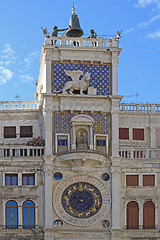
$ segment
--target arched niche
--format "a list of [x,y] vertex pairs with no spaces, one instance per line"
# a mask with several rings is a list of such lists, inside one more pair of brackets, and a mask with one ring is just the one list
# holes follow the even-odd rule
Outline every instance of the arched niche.
[[[93,149],[93,127],[94,119],[91,117],[87,115],[81,114],[82,115],[77,115],[71,119],[72,133],[72,149],[81,149],[79,150],[86,149]],[[82,142],[81,144],[79,143]]]

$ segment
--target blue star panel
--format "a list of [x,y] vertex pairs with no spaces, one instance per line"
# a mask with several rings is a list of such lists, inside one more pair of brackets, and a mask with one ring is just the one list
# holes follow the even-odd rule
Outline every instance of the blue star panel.
[[89,86],[94,86],[92,87],[97,88],[97,95],[109,95],[110,85],[110,65],[103,65],[75,64],[66,64],[56,63],[54,64],[53,65],[53,89],[56,91],[60,91],[64,86],[66,82],[71,81],[71,78],[65,74],[64,70],[68,70],[71,71],[75,70],[79,70],[83,71],[83,73],[87,72],[91,73],[90,84]]
[[[55,113],[54,114],[54,133],[66,133],[70,134],[71,132],[71,126],[70,122],[73,117],[77,115],[76,114],[70,113],[65,113],[57,112]],[[109,134],[109,125],[110,119],[109,114],[85,114],[90,116],[94,119],[93,132],[95,134]]]

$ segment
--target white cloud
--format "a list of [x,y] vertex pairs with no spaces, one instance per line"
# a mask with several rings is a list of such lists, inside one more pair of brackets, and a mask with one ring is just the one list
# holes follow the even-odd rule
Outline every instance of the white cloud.
[[145,27],[146,27],[152,24],[156,21],[160,19],[160,14],[156,15],[147,21],[138,23],[135,27],[130,28],[125,31],[124,30],[124,34],[127,34],[137,29],[139,29]]
[[143,8],[147,6],[148,5],[152,4],[156,4],[157,7],[160,8],[160,0],[138,0],[138,2],[136,6],[137,7],[142,7]]
[[8,66],[9,65],[13,63],[16,58],[16,56],[15,52],[11,47],[11,45],[7,43],[7,44],[4,45],[4,50],[2,52],[0,61],[0,65]]
[[0,85],[7,83],[7,81],[11,79],[13,75],[13,72],[10,70],[2,66],[0,66]]
[[12,49],[10,44],[6,44],[4,45],[4,49],[3,53],[9,55],[15,55],[15,51]]
[[32,62],[33,62],[35,58],[39,57],[39,51],[34,51],[36,52],[33,52],[29,54],[28,55],[24,60],[29,66]]
[[27,74],[23,74],[25,75],[20,75],[20,79],[24,82],[28,82],[35,81],[33,80],[35,79]]
[[149,34],[148,33],[148,37],[154,39],[160,39],[160,30],[157,31]]

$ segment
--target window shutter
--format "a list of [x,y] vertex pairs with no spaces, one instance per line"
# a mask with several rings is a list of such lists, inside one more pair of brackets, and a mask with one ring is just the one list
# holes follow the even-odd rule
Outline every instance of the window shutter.
[[126,175],[126,186],[138,186],[138,175]]
[[148,201],[144,203],[143,208],[143,229],[154,229],[155,227],[155,206],[153,202],[149,201]]
[[155,175],[143,175],[143,186],[155,186]]
[[127,229],[138,229],[139,227],[139,209],[138,204],[134,201],[130,202],[127,205]]
[[137,129],[133,128],[133,140],[144,140],[144,129]]
[[4,138],[16,138],[16,127],[14,126],[6,126],[8,127],[4,127]]
[[119,128],[119,139],[128,140],[129,140],[129,128]]
[[32,131],[32,126],[20,126],[20,136],[21,138],[26,137],[32,137],[33,132]]

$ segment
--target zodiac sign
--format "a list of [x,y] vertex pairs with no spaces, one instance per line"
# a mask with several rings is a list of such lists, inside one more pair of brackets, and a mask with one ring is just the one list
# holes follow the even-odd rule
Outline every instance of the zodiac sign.
[[100,196],[95,193],[93,193],[96,198],[97,198],[99,197]]
[[88,190],[92,192],[95,190],[90,188]]
[[79,216],[77,217],[80,217],[84,214],[82,213],[77,215]]
[[87,214],[86,212],[86,216],[88,216],[90,214],[90,210]]

